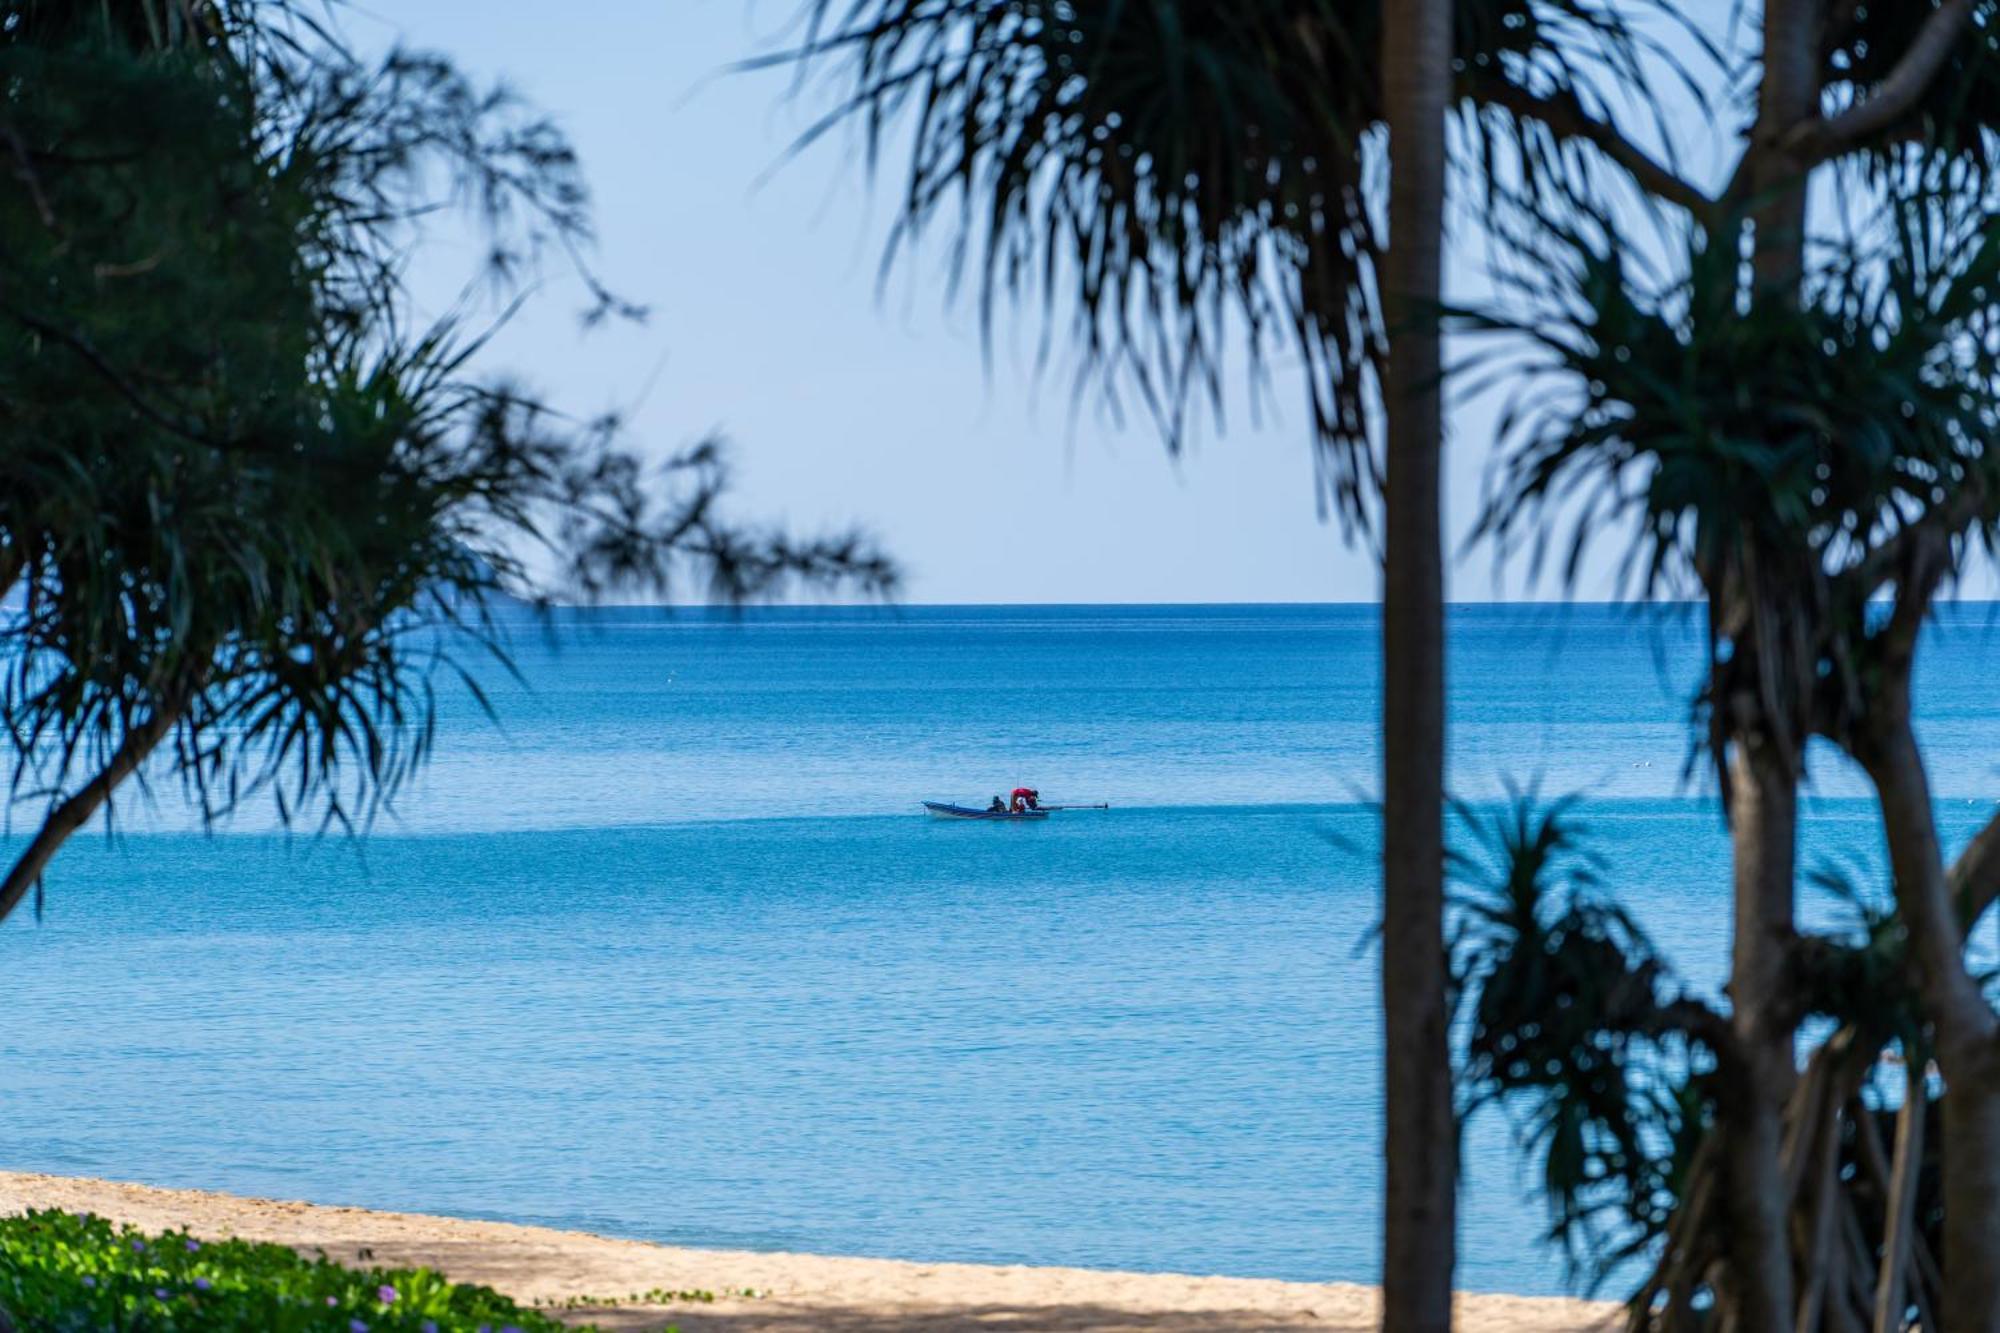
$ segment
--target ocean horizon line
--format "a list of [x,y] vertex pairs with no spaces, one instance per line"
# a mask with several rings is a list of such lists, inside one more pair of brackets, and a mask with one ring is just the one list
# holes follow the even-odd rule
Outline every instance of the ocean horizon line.
[[[866,823],[934,822],[942,835],[957,827],[952,821],[933,821],[922,811],[922,798],[911,798],[911,809],[703,815],[638,822],[531,825],[403,826],[387,823],[360,825],[351,830],[269,824],[247,827],[134,827],[127,821],[114,831],[94,830],[78,844],[115,852],[125,843],[228,841],[284,843],[305,854],[384,842],[519,841],[574,837],[638,838],[732,828],[802,825],[850,826]],[[1574,812],[1585,821],[1720,811],[1716,792],[1707,789],[1671,794],[1594,793],[1588,788],[1499,789],[1453,797],[1455,803],[1480,813],[1505,808],[1519,797],[1539,806],[1574,801]],[[1338,800],[1193,803],[1131,800],[1088,812],[1086,818],[1202,819],[1236,817],[1345,817],[1374,814],[1377,801],[1370,796]],[[1837,793],[1804,796],[1800,812],[1807,820],[1872,817],[1876,801],[1868,795]],[[1041,836],[1048,830],[1039,823],[1026,830],[1012,828],[999,836]],[[27,840],[28,833],[0,832],[0,846]],[[1940,793],[1940,805],[1954,805],[1969,799],[1958,793]],[[961,836],[983,836],[968,828]]]
[[[1038,601],[966,601],[897,599],[863,600],[801,597],[732,605],[706,602],[617,601],[533,603],[509,597],[506,607],[526,613],[645,611],[724,617],[827,611],[893,613],[904,611],[1016,611],[1021,612],[1150,610],[1334,610],[1359,612],[1379,609],[1380,601],[1352,599]],[[1526,598],[1447,600],[1446,612],[1518,610],[1695,610],[1707,604],[1700,598],[1644,599]],[[1939,599],[1938,609],[2000,608],[2000,596]]]

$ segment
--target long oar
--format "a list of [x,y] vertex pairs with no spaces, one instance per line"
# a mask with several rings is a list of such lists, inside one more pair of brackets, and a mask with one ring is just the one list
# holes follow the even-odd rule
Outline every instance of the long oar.
[[1051,811],[1080,810],[1106,810],[1110,808],[1107,802],[1098,804],[1078,805],[1041,805],[1040,809]]

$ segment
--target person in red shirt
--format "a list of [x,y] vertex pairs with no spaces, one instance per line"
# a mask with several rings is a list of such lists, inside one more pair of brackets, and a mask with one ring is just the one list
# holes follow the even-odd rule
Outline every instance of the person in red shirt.
[[1015,813],[1039,809],[1039,792],[1035,789],[1024,787],[1016,787],[1011,794],[1012,798],[1011,811]]

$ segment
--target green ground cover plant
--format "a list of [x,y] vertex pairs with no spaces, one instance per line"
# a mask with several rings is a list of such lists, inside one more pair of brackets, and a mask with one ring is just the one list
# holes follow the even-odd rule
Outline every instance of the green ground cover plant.
[[176,1231],[152,1234],[99,1217],[48,1209],[0,1218],[0,1333],[99,1333],[170,1333],[177,1330],[229,1333],[566,1333],[575,1328],[517,1304],[487,1287],[454,1283],[428,1269],[348,1268],[323,1257],[307,1258],[282,1245],[235,1240],[207,1241]]

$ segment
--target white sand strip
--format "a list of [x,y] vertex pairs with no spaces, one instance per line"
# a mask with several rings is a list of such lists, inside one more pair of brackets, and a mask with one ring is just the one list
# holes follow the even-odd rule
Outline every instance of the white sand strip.
[[[1045,1267],[1007,1267],[680,1248],[545,1228],[259,1199],[71,1177],[0,1172],[0,1214],[50,1207],[92,1212],[149,1229],[185,1228],[197,1235],[278,1242],[343,1261],[436,1269],[457,1280],[488,1285],[526,1304],[659,1291],[714,1291],[717,1301],[579,1309],[564,1316],[619,1330],[658,1330],[675,1323],[684,1333],[970,1333],[981,1330],[1117,1333],[1236,1333],[1307,1328],[1362,1333],[1377,1321],[1377,1291],[1361,1285],[1133,1273]],[[1491,1295],[1460,1296],[1458,1326],[1465,1333],[1562,1333],[1610,1327],[1618,1307],[1601,1303]]]

